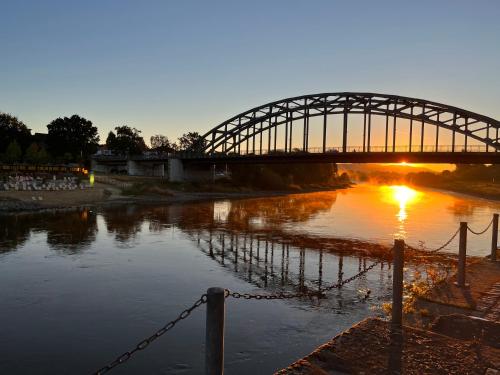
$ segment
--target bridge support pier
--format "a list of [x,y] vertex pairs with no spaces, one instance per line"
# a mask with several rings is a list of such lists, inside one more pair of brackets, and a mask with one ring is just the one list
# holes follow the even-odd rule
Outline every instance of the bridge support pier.
[[168,160],[168,177],[169,181],[174,182],[183,182],[184,180],[184,168],[183,163],[181,159],[177,159],[171,158],[169,159]]
[[214,163],[203,163],[199,164],[191,163],[187,163],[181,159],[175,158],[168,158],[168,177],[169,181],[174,182],[210,182],[214,180]]

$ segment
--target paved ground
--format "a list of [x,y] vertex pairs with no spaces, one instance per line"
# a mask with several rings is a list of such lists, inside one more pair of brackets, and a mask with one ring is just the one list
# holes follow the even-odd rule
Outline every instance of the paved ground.
[[477,310],[478,310],[484,313],[484,318],[494,321],[500,322],[500,282],[496,282],[487,290],[483,294],[479,300],[477,304]]
[[[412,325],[424,327],[429,324],[441,315],[456,313],[484,318],[494,321],[500,322],[500,261],[492,262],[486,259],[482,259],[472,264],[467,266],[466,281],[469,284],[467,288],[460,288],[455,285],[455,277],[437,284],[432,290],[425,295],[417,299],[415,306],[416,313],[407,317],[407,322]],[[418,316],[418,313],[423,310],[427,311],[425,316]]]
[[484,374],[495,369],[500,369],[500,349],[483,345],[479,342],[462,340],[425,330],[404,326],[402,336],[391,330],[390,323],[376,318],[370,318],[354,326],[319,348],[309,355],[277,373],[281,375],[301,375],[346,374],[447,374]]

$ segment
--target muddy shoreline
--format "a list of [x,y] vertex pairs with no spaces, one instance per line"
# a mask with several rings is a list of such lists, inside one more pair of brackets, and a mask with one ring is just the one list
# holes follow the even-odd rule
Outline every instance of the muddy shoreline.
[[168,195],[157,194],[146,194],[138,196],[129,196],[120,194],[116,189],[110,189],[106,187],[97,187],[89,191],[64,192],[65,196],[61,196],[63,192],[48,191],[40,192],[23,191],[19,192],[0,192],[0,215],[5,215],[24,212],[29,213],[42,212],[48,210],[59,210],[76,209],[84,207],[100,208],[123,205],[138,204],[150,205],[155,204],[173,204],[199,202],[226,199],[262,198],[330,191],[336,191],[346,189],[352,186],[343,187],[315,188],[308,188],[297,191],[262,191],[240,192],[192,192],[170,191]]

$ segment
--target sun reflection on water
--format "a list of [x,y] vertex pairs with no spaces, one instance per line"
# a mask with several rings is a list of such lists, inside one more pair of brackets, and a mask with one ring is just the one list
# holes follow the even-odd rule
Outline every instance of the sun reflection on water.
[[399,206],[399,210],[396,215],[399,224],[395,234],[394,235],[399,238],[404,238],[406,235],[405,224],[408,217],[408,207],[413,204],[417,202],[420,198],[421,193],[407,186],[403,185],[394,185],[390,186],[386,186],[382,187],[383,193],[384,195],[390,202]]

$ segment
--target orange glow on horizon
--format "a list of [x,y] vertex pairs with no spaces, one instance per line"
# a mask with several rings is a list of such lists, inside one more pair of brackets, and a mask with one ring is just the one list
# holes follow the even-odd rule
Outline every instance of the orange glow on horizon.
[[450,170],[450,171],[455,169],[455,165],[451,164],[436,164],[414,163],[410,163],[406,161],[402,161],[398,163],[384,163],[379,165],[386,166],[393,166],[406,168],[406,167],[410,168],[414,168],[427,169],[436,172],[440,172],[446,170]]

